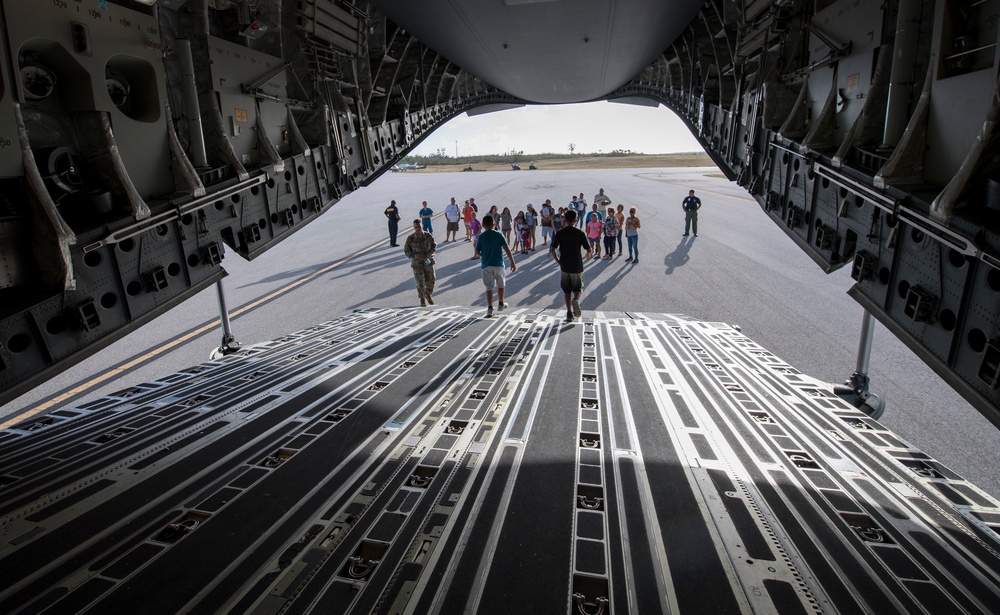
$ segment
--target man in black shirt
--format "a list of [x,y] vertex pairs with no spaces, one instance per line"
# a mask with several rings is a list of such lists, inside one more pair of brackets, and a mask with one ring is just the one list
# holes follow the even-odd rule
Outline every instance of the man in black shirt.
[[[559,264],[561,272],[561,284],[567,309],[567,322],[572,322],[575,317],[579,318],[582,314],[579,302],[580,296],[583,289],[583,279],[584,261],[592,259],[592,250],[586,233],[575,227],[577,213],[571,208],[564,213],[565,224],[553,237],[550,248],[550,253],[554,260]],[[585,258],[581,252],[586,252]]]
[[682,207],[685,212],[685,229],[684,236],[688,236],[690,230],[693,230],[694,236],[698,237],[698,210],[701,206],[701,202],[699,198],[695,196],[695,191],[690,189],[688,197],[682,201]]
[[398,222],[401,217],[395,201],[392,199],[390,206],[385,209],[384,213],[388,221],[388,229],[390,241],[390,246],[394,247],[398,246],[397,242]]

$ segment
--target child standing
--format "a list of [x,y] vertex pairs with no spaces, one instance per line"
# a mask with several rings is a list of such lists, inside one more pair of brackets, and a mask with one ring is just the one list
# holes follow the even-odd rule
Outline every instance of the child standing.
[[471,260],[479,259],[480,255],[476,249],[476,243],[482,228],[482,226],[475,211],[471,213],[470,228],[474,250],[474,253]]
[[532,204],[528,204],[525,219],[528,229],[529,240],[526,243],[528,249],[533,251],[536,239],[536,228],[538,221],[538,215]]
[[519,236],[521,245],[521,252],[527,254],[531,247],[531,241],[530,228],[526,216],[519,211],[517,223],[517,232]]
[[515,216],[512,222],[514,239],[513,244],[513,251],[518,252],[523,252],[523,246],[521,242],[521,226],[523,223],[524,216],[523,212],[518,212]]
[[589,216],[589,221],[586,226],[587,230],[587,234],[591,248],[596,252],[599,248],[601,235],[603,230],[603,224],[598,218],[597,212],[591,212]]

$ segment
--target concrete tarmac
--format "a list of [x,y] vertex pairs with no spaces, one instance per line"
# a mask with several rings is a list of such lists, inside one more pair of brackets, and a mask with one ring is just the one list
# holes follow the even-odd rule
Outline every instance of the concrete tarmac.
[[[435,210],[434,234],[440,244],[444,237],[443,209],[452,195],[460,202],[474,196],[483,215],[492,204],[515,212],[550,199],[558,207],[582,191],[589,202],[601,186],[617,205],[636,206],[641,220],[640,265],[625,264],[623,256],[586,265],[583,310],[677,313],[708,321],[739,324],[745,334],[805,373],[829,382],[841,383],[854,372],[863,310],[845,294],[852,283],[847,268],[827,276],[791,242],[740,187],[720,177],[714,168],[684,169],[654,169],[441,173],[390,173],[339,202],[313,223],[250,263],[228,253],[223,265],[230,274],[224,283],[235,336],[244,345],[262,342],[367,307],[398,307],[419,305],[413,278],[401,248],[390,248],[382,209],[394,198],[402,211],[401,246],[423,199]],[[887,331],[877,324],[871,361],[871,386],[888,400],[883,422],[905,439],[995,496],[1000,495],[1000,475],[996,453],[1000,448],[1000,432]],[[216,290],[210,289],[0,409],[0,422],[104,395],[204,361],[221,340]],[[459,242],[438,245],[436,304],[466,306],[473,313],[486,313],[479,267],[462,229]],[[508,277],[507,296],[512,309],[564,311],[557,270],[544,245],[528,255],[515,255],[519,270]],[[698,237],[683,237],[684,215],[679,204],[690,188],[702,199]]]

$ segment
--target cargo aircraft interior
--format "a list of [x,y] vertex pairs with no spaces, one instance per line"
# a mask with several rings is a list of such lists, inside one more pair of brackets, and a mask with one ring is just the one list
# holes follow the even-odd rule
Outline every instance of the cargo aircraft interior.
[[708,613],[1000,613],[1000,501],[878,422],[886,401],[871,390],[863,354],[876,322],[884,326],[990,422],[1000,429],[1000,0],[0,0],[0,403],[8,402],[214,286],[222,290],[227,258],[252,261],[393,169],[434,130],[452,119],[527,106],[604,101],[668,108],[680,118],[719,168],[815,263],[817,277],[846,267],[854,281],[849,294],[865,311],[858,367],[846,385],[825,383],[798,370],[730,325],[671,313],[593,312],[569,326],[550,312],[515,310],[488,320],[453,307],[362,309],[252,347],[223,341],[212,360],[121,391],[26,418],[0,432],[0,613]]

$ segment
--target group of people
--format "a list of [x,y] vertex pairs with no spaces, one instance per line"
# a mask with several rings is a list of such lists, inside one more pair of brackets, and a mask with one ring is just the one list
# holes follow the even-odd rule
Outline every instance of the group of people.
[[[618,255],[622,254],[622,236],[626,240],[629,253],[626,263],[639,264],[638,236],[641,226],[636,207],[630,207],[626,217],[623,205],[611,206],[612,202],[602,187],[594,197],[590,212],[583,193],[573,197],[567,206],[555,208],[548,199],[536,210],[532,203],[514,216],[508,207],[492,206],[480,221],[475,198],[470,198],[460,207],[453,196],[445,208],[446,236],[444,243],[457,242],[460,221],[465,223],[465,241],[471,243],[474,251],[471,259],[480,261],[487,302],[487,319],[494,315],[493,297],[496,292],[497,311],[505,309],[506,266],[515,271],[514,252],[524,254],[535,250],[537,228],[541,227],[542,245],[548,245],[550,254],[561,269],[560,285],[567,309],[567,323],[582,316],[579,301],[584,286],[583,279],[584,263],[594,258],[614,259],[616,244]],[[421,306],[434,305],[433,292],[435,283],[434,256],[438,245],[433,236],[433,211],[424,200],[413,225],[414,232],[405,241],[404,252],[411,262]],[[692,229],[697,237],[697,213],[702,205],[692,189],[681,205],[685,215],[685,237]],[[395,247],[400,213],[393,200],[384,212],[389,222],[390,245]]]

